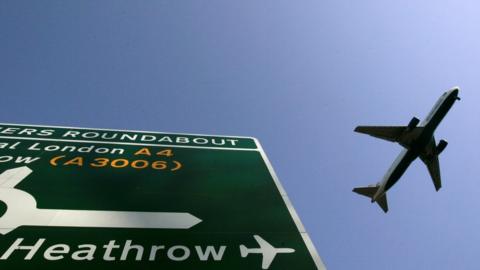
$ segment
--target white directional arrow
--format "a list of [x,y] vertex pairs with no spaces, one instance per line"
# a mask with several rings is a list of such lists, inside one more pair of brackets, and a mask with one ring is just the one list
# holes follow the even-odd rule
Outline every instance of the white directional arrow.
[[21,226],[38,226],[61,227],[92,227],[115,228],[143,228],[166,229],[188,229],[203,221],[189,213],[165,212],[102,211],[90,210],[66,210],[44,209],[37,209],[37,204],[35,198],[30,194],[14,187],[32,172],[27,166],[17,168],[8,170],[0,174],[0,200],[4,202],[7,206],[7,210],[4,215],[0,217],[0,234],[4,235]]

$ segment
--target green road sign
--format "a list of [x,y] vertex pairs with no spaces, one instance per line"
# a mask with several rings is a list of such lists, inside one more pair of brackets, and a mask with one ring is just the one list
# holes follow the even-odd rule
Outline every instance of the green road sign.
[[323,264],[286,195],[258,141],[254,138],[175,134],[129,131],[6,124],[0,124],[0,269],[235,269],[325,269]]

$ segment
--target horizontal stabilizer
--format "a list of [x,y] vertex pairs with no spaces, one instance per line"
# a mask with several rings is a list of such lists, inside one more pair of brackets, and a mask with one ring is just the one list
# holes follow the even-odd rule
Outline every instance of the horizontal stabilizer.
[[374,186],[370,187],[358,187],[353,189],[353,193],[354,192],[361,195],[371,198],[373,198],[373,197],[377,191],[378,190],[378,186]]
[[365,134],[378,138],[393,142],[398,142],[404,132],[404,131],[408,129],[408,127],[404,126],[357,126],[354,131],[356,132]]
[[[379,186],[372,186],[370,187],[358,187],[353,189],[353,192],[371,198],[372,200],[378,190]],[[384,194],[384,195],[376,199],[377,204],[380,206],[385,213],[388,212],[388,206],[386,194]]]

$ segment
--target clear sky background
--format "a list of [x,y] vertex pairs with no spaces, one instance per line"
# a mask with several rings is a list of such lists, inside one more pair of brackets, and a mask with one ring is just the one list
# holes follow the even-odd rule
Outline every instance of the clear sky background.
[[[477,1],[248,1],[164,1],[1,1],[0,8],[0,122],[193,133],[253,136],[259,138],[324,262],[328,269],[479,269],[480,247],[480,150],[480,6]],[[425,166],[416,160],[401,180],[388,192],[390,212],[386,215],[366,198],[353,193],[351,188],[378,182],[400,151],[400,146],[352,132],[358,124],[406,125],[414,115],[423,120],[442,92],[458,84],[462,101],[455,104],[436,132],[436,139],[446,139],[450,144],[440,158],[444,187],[436,193]]]

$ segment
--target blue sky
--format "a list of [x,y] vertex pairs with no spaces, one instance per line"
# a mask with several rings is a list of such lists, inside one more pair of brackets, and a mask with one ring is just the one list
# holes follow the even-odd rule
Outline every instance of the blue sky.
[[[0,10],[0,121],[5,122],[193,133],[253,136],[259,138],[323,260],[329,269],[477,269],[480,237],[478,162],[479,117],[480,7],[475,1],[253,1],[1,1]],[[456,103],[436,132],[437,139],[446,139],[450,144],[440,158],[443,180],[443,189],[436,193],[424,165],[416,161],[389,194],[390,212],[386,215],[366,199],[351,192],[352,187],[374,183],[380,179],[400,150],[400,146],[352,132],[356,124],[406,125],[413,116],[423,119],[442,92],[458,84],[462,101]]]

